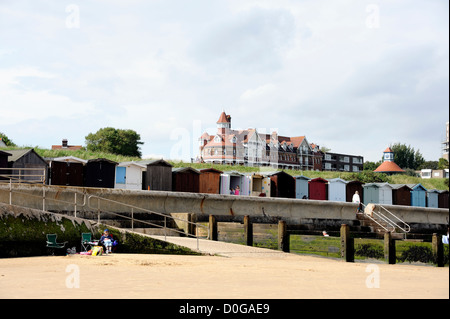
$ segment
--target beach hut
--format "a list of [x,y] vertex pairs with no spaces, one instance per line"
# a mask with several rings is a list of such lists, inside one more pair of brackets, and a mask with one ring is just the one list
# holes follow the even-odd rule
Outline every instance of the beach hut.
[[[15,175],[14,178],[24,182],[39,183],[48,183],[48,165],[46,161],[32,149],[22,149],[18,150],[8,150],[7,153],[9,153],[8,160],[8,168],[18,168],[9,172],[13,175]],[[21,168],[25,168],[27,170],[21,170]]]
[[438,208],[449,208],[449,191],[447,190],[441,190],[440,192],[439,190],[438,201]]
[[433,189],[427,191],[427,207],[434,208],[438,208],[438,201],[439,191],[435,189]]
[[[9,174],[9,170],[7,170],[8,166],[8,158],[11,154],[0,150],[0,180],[9,180],[8,176]],[[0,140],[1,142],[1,138]],[[3,178],[2,176],[3,174]]]
[[271,197],[271,181],[270,177],[261,173],[250,173],[252,174],[247,174],[246,177],[249,183],[249,194],[250,196],[259,197]]
[[138,190],[142,190],[143,186],[143,173],[146,169],[146,166],[143,164],[131,161],[131,162],[120,162],[116,168],[115,188],[120,189]]
[[115,179],[116,167],[118,163],[104,158],[97,159],[92,159],[87,162],[84,168],[85,168],[84,175],[85,183],[84,183],[86,187],[111,188],[114,188],[115,184]]
[[8,168],[8,157],[12,155],[12,154],[5,152],[0,150],[0,168]]
[[411,206],[420,207],[426,207],[426,197],[427,189],[420,184],[408,184],[408,185],[411,189]]
[[199,182],[200,172],[194,168],[188,167],[181,167],[179,168],[172,168],[172,190],[176,192],[180,192],[199,193]]
[[309,178],[305,176],[301,175],[299,176],[295,176],[296,190],[296,198],[299,199],[307,199],[309,198],[308,183],[310,179],[311,178]]
[[49,167],[49,185],[75,186],[79,187],[84,185],[84,167],[87,163],[87,160],[82,159],[71,156],[66,157],[62,157],[54,158],[48,161]]
[[220,192],[220,177],[223,172],[213,168],[209,168],[205,169],[201,169],[200,171],[199,184],[199,193],[219,194]]
[[309,189],[309,199],[316,200],[327,200],[328,198],[328,181],[324,179],[320,178],[313,178],[315,179],[311,179],[308,183]]
[[363,201],[366,205],[370,203],[377,204],[383,204],[392,205],[392,186],[387,183],[369,183],[364,185],[364,192]]
[[268,173],[266,177],[270,177],[271,184],[271,192],[270,190],[271,197],[288,198],[295,198],[295,179],[289,174],[283,171],[277,171],[279,172]]
[[173,166],[169,163],[161,159],[162,160],[155,160],[144,162],[139,162],[147,166],[145,174],[144,187],[145,190],[168,191],[172,191],[172,168]]
[[363,199],[364,190],[363,183],[359,181],[355,180],[353,181],[349,181],[346,186],[346,202],[352,202],[353,196],[354,195],[356,191],[358,191],[360,198]]
[[348,182],[340,178],[336,178],[332,179],[329,179],[328,182],[329,182],[328,187],[328,200],[333,201],[345,202],[346,200],[346,187]]
[[242,195],[242,190],[248,182],[248,180],[245,175],[236,171],[229,171],[222,174],[221,173],[220,194],[228,195],[232,194],[232,191],[236,189],[237,185],[240,188],[239,195]]
[[411,206],[411,192],[412,190],[408,185],[404,184],[390,184],[392,187],[392,199],[393,205],[396,205]]

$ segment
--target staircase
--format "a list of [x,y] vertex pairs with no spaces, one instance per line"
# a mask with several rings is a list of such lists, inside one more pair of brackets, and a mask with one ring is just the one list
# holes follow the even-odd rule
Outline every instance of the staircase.
[[385,232],[390,232],[394,239],[406,239],[406,235],[410,232],[410,226],[405,222],[392,213],[383,206],[378,204],[368,204],[366,207],[363,203],[364,209],[364,213],[357,213],[357,218],[360,222],[361,226],[370,228],[371,232],[376,233],[378,237],[384,236]]

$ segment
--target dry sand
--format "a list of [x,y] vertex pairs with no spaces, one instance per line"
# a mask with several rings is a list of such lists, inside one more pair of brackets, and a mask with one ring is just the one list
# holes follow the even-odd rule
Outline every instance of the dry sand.
[[227,256],[134,255],[128,254],[115,254],[99,256],[88,256],[76,255],[57,257],[44,257],[0,259],[0,298],[117,298],[200,299],[239,299],[243,298],[258,299],[278,299],[375,298],[391,299],[398,298],[449,298],[449,267],[439,268],[430,266],[374,264],[357,262],[352,263],[326,258],[281,253],[273,254],[249,254],[245,255]]

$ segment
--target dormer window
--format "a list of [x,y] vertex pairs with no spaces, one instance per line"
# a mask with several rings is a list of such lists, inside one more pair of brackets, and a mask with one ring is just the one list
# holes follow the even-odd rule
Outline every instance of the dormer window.
[[220,143],[222,140],[220,136],[216,135],[214,139],[214,140],[216,143]]

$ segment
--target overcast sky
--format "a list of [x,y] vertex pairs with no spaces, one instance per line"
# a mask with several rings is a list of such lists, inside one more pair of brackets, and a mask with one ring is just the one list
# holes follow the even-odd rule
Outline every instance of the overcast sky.
[[449,114],[449,0],[368,0],[275,0],[259,1],[237,0],[108,0],[86,1],[0,0],[0,130],[20,146],[38,146],[49,149],[66,137],[71,145],[85,145],[85,136],[104,127],[132,129],[139,133],[144,144],[141,149],[144,157],[188,160],[198,154],[198,137],[205,131],[214,134],[220,113],[224,110],[232,116],[232,126],[236,129],[256,128],[268,133],[274,130],[285,136],[306,136],[308,141],[329,148],[332,152],[364,156],[365,161],[379,161],[386,146],[396,143],[410,145],[421,152],[426,160],[438,160]]

